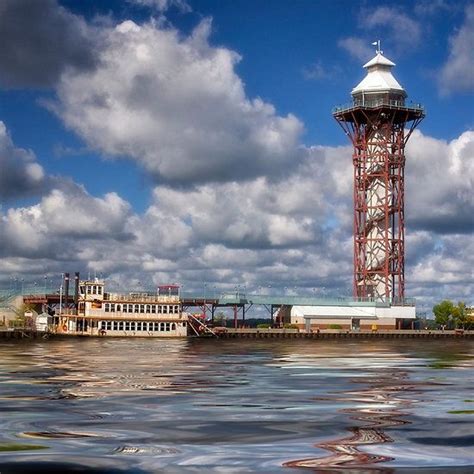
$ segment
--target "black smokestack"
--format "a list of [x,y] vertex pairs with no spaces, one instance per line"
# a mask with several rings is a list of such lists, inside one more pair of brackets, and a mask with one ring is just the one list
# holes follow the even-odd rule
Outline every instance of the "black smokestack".
[[75,278],[74,276],[75,281],[75,285],[74,302],[75,309],[76,315],[78,314],[78,310],[79,290],[80,273],[75,271]]

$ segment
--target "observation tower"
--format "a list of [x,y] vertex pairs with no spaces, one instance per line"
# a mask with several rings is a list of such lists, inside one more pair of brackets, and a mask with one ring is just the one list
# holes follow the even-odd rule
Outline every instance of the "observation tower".
[[333,115],[353,144],[354,185],[353,189],[354,209],[354,265],[353,292],[355,297],[396,302],[404,300],[404,257],[405,251],[404,186],[405,146],[412,132],[425,116],[424,109],[420,104],[406,104],[407,93],[391,73],[395,64],[383,55],[378,40],[375,57],[363,66],[367,71],[367,75],[352,91],[352,102],[349,106],[335,108]]

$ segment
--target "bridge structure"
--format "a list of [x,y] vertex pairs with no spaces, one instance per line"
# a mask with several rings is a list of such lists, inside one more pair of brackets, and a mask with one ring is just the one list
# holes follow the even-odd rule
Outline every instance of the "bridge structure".
[[205,319],[209,318],[214,322],[215,311],[219,308],[232,308],[234,317],[234,327],[236,327],[240,318],[244,323],[246,315],[252,307],[263,307],[268,311],[272,323],[281,323],[285,310],[290,311],[293,306],[321,306],[344,307],[348,308],[357,307],[389,308],[393,303],[402,306],[415,306],[415,300],[411,298],[406,298],[402,300],[393,301],[364,297],[343,297],[296,295],[269,295],[237,292],[233,293],[194,293],[182,292],[180,297],[183,309],[188,310],[195,308],[199,310]]
[[[260,294],[237,291],[233,292],[214,292],[210,291],[196,292],[189,292],[181,291],[180,300],[183,310],[194,314],[198,313],[205,320],[214,322],[216,311],[220,309],[231,309],[233,314],[233,327],[238,328],[239,320],[243,326],[251,308],[266,311],[273,325],[281,325],[285,322],[290,320],[290,313],[293,306],[316,307],[327,307],[350,308],[388,308],[392,305],[403,306],[415,306],[415,300],[411,298],[386,300],[382,300],[366,297],[344,297],[303,295],[271,294]],[[7,305],[17,297],[22,295],[24,304],[39,309],[59,313],[60,306],[62,310],[74,308],[74,296],[62,294],[58,288],[33,286],[20,289],[0,291],[0,305]],[[142,292],[151,295],[157,292],[152,290]]]

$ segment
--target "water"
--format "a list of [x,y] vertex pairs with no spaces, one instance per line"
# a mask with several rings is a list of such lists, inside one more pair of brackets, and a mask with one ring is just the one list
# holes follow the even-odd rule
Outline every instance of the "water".
[[296,472],[421,472],[474,472],[474,343],[467,341],[382,340],[370,341],[240,341],[71,338],[36,342],[0,342],[0,473],[129,472],[291,473]]

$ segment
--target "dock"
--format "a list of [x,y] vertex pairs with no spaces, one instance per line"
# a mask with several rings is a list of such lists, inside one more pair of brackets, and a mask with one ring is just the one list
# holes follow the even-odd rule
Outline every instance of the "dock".
[[225,339],[393,339],[398,338],[411,339],[415,338],[422,339],[474,339],[474,330],[383,330],[371,331],[329,330],[325,330],[309,332],[302,331],[295,329],[232,329],[228,328],[218,332],[218,337]]

